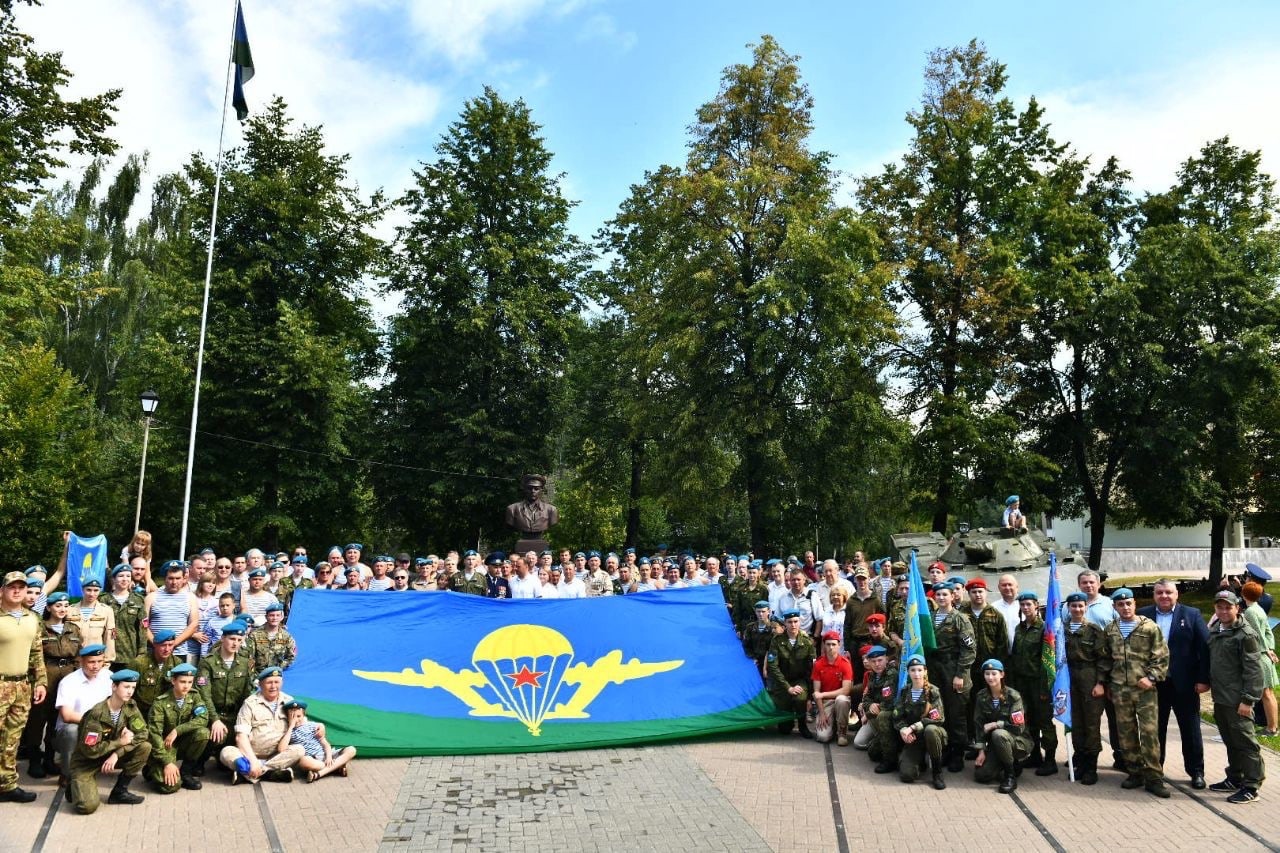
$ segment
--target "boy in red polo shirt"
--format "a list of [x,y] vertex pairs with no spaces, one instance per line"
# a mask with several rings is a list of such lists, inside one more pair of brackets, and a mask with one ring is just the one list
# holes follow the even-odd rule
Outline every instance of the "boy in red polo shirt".
[[840,654],[840,634],[830,630],[822,635],[822,654],[815,660],[811,677],[813,684],[812,696],[817,709],[816,739],[820,742],[830,742],[834,733],[839,746],[848,746],[847,729],[851,703],[853,672],[852,666],[848,658]]

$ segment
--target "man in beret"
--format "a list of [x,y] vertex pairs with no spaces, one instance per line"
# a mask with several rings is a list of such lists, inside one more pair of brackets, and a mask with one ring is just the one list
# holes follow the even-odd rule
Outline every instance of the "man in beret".
[[769,676],[769,692],[779,711],[795,714],[795,722],[779,723],[779,733],[788,734],[797,723],[802,736],[811,739],[813,735],[808,728],[806,715],[809,696],[808,684],[816,655],[812,639],[801,630],[801,613],[794,609],[783,613],[784,632],[773,637],[766,658],[766,665]]
[[469,549],[462,554],[463,566],[462,571],[452,575],[450,589],[454,591],[481,596],[487,596],[488,590],[488,581],[484,570],[481,566],[481,558],[477,552]]
[[1169,658],[1168,647],[1159,628],[1153,621],[1137,614],[1133,593],[1128,588],[1121,588],[1111,595],[1117,618],[1106,626],[1104,654],[1099,659],[1099,682],[1105,686],[1114,705],[1120,743],[1128,774],[1121,786],[1127,789],[1142,787],[1159,798],[1168,798],[1171,794],[1165,785],[1159,745],[1157,719],[1158,711],[1156,685],[1167,677]]
[[[613,594],[612,579],[608,571],[602,568],[600,552],[593,551],[588,555],[586,575],[583,579],[589,597],[611,596]],[[616,557],[613,558],[616,566]]]
[[119,766],[120,772],[108,798],[108,803],[132,805],[142,803],[145,797],[128,791],[129,784],[144,768],[151,752],[151,745],[146,736],[147,728],[144,718],[131,700],[138,676],[136,671],[125,669],[110,675],[111,687],[109,696],[89,709],[81,719],[69,763],[70,770],[67,797],[79,814],[87,815],[95,812],[101,803],[95,778],[98,772],[111,773]]
[[502,570],[507,558],[505,552],[497,551],[489,554],[485,560],[486,568],[486,596],[491,598],[508,599],[512,598],[509,578],[503,576]]
[[202,764],[209,739],[210,709],[193,690],[197,669],[189,663],[180,663],[169,672],[171,690],[154,700],[148,718],[148,736],[151,747],[151,755],[145,769],[146,778],[159,793],[170,794],[181,788],[192,790],[202,789],[198,769]]
[[762,600],[769,604],[769,591],[767,583],[761,577],[762,570],[761,566],[749,562],[746,582],[737,590],[733,611],[739,631],[744,635],[756,620],[757,615],[756,610],[758,602]]
[[305,753],[302,745],[281,744],[288,730],[287,719],[283,706],[292,699],[282,691],[283,674],[279,667],[269,667],[258,673],[259,690],[245,699],[237,716],[235,727],[235,745],[223,747],[219,756],[220,762],[232,772],[232,785],[243,779],[255,784],[264,776],[268,781],[291,782],[293,778],[292,768]]
[[1036,768],[1036,775],[1043,776],[1057,774],[1056,751],[1057,739],[1048,684],[1043,662],[1044,622],[1040,614],[1038,596],[1029,590],[1018,595],[1022,618],[1015,634],[1014,643],[1008,655],[1008,683],[1021,697],[1026,713],[1026,734],[1030,741],[1030,755],[1023,765]]
[[145,718],[149,715],[151,705],[168,686],[168,675],[171,670],[183,661],[173,654],[176,642],[176,634],[171,630],[157,629],[154,634],[152,647],[134,659],[131,668],[140,674],[132,698]]
[[[242,703],[253,692],[253,657],[242,649],[246,628],[243,622],[233,621],[224,627],[219,643],[212,654],[200,661],[194,685],[202,703],[210,710],[210,728],[209,751],[223,744],[234,727]],[[202,770],[203,764],[197,766],[197,776]]]
[[[1005,661],[1008,653],[1007,628],[1004,616],[988,602],[988,587],[984,578],[974,578],[964,584],[969,600],[967,605],[963,608],[969,617],[974,630],[976,649],[975,661],[971,669],[971,681],[978,686],[983,680],[980,662],[991,660]],[[971,691],[968,714],[969,732],[968,748],[965,755],[966,759],[976,758],[978,737],[973,724],[973,709],[978,690]]]
[[290,574],[280,580],[280,593],[278,597],[285,606],[287,612],[291,605],[293,596],[296,590],[314,588],[315,584],[314,580],[306,575],[308,568],[308,561],[306,555],[295,555],[290,562]]
[[828,742],[835,736],[840,747],[848,746],[847,728],[851,705],[853,670],[849,659],[840,653],[841,637],[837,631],[829,631],[822,634],[823,652],[814,662],[811,675],[812,687],[812,698],[816,706],[816,739],[820,742]]
[[58,715],[55,734],[55,743],[62,762],[62,775],[64,782],[70,775],[70,758],[75,746],[80,722],[85,713],[110,695],[113,683],[105,672],[105,647],[99,643],[84,645],[79,651],[79,668],[61,680],[55,700]]
[[388,591],[392,586],[392,582],[388,574],[393,564],[392,560],[386,555],[378,555],[373,559],[372,570],[372,576],[367,580],[366,589],[370,591]]
[[436,566],[438,560],[433,556],[415,558],[415,567],[416,573],[410,583],[411,589],[415,591],[434,591],[438,590]]
[[296,641],[283,625],[284,611],[283,605],[277,602],[268,606],[264,616],[264,624],[252,632],[252,653],[254,657],[254,669],[261,670],[269,666],[277,666],[285,670],[296,660],[298,652]]
[[1106,646],[1102,629],[1087,619],[1087,595],[1078,591],[1066,596],[1067,617],[1064,621],[1064,633],[1071,688],[1071,736],[1078,781],[1086,785],[1097,784],[1097,763],[1101,748],[1100,726],[1104,707],[1103,689],[1099,683],[1098,661]]
[[1265,688],[1261,667],[1271,662],[1262,655],[1262,644],[1256,632],[1240,616],[1241,599],[1228,589],[1215,594],[1214,605],[1217,624],[1209,639],[1211,686],[1215,719],[1227,751],[1226,778],[1210,787],[1214,792],[1231,793],[1228,803],[1245,804],[1258,800],[1258,791],[1265,778],[1265,768],[1253,723],[1253,707]]
[[766,659],[775,634],[769,605],[767,599],[761,599],[754,603],[753,608],[755,619],[742,627],[742,643],[746,655],[755,661],[757,671],[763,680],[767,680]]
[[896,736],[892,728],[892,710],[897,691],[898,672],[896,655],[891,655],[885,646],[876,644],[870,647],[865,656],[868,669],[868,675],[859,706],[858,717],[861,725],[854,737],[854,748],[868,751],[868,757],[878,763],[874,771],[878,773],[892,772],[897,766],[891,763],[885,764],[885,739]]
[[972,689],[971,671],[976,655],[976,643],[973,628],[967,616],[954,607],[954,585],[944,581],[933,585],[936,612],[934,617],[936,649],[928,655],[929,682],[940,691],[944,707],[947,743],[943,759],[949,771],[958,772],[963,769],[965,749],[967,741],[969,696]]
[[23,606],[26,590],[26,577],[21,571],[10,571],[3,576],[3,588],[0,592],[0,663],[0,802],[32,802],[36,795],[18,787],[17,750],[32,704],[44,702],[46,691],[46,672],[41,648],[39,618]]
[[[248,576],[248,585],[242,589],[239,611],[250,618],[255,626],[263,624],[265,620],[265,611],[269,605],[278,601],[277,597],[264,589],[268,574],[266,568],[256,568],[249,571]],[[347,567],[348,572],[353,567]]]

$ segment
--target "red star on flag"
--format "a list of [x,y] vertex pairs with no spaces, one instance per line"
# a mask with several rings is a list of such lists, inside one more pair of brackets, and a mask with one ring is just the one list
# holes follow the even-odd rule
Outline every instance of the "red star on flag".
[[517,689],[522,686],[527,685],[535,687],[540,687],[539,678],[545,674],[545,672],[531,672],[527,665],[523,665],[519,672],[511,673],[504,676],[513,680],[513,688]]

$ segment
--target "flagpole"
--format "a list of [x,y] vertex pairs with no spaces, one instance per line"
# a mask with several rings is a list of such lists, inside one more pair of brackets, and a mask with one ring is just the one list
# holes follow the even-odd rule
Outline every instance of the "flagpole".
[[215,184],[209,229],[208,246],[194,391],[185,479],[180,544],[177,559],[183,559],[185,554],[189,520],[190,503],[203,362],[203,353],[206,335],[217,218],[223,160],[223,151],[225,132],[225,122],[232,78],[237,14],[240,0],[234,0],[230,44],[228,55],[222,107],[217,155],[215,163]]

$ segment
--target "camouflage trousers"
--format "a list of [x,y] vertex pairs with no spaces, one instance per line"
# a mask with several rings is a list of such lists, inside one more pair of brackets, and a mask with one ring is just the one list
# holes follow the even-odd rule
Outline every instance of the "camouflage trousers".
[[974,780],[984,784],[1000,780],[1002,774],[1015,771],[1016,762],[1029,757],[1031,750],[1031,740],[1024,735],[1016,736],[1006,729],[995,729],[986,735],[985,757],[982,766],[974,766]]
[[920,775],[924,767],[926,756],[937,762],[941,761],[942,755],[948,744],[948,734],[941,725],[928,725],[918,733],[914,742],[906,745],[902,740],[900,733],[891,727],[890,736],[886,738],[886,760],[897,762],[901,781],[906,782],[914,782]]
[[1092,672],[1084,673],[1079,679],[1075,668],[1071,671],[1071,708],[1072,726],[1070,734],[1072,745],[1077,755],[1096,756],[1101,752],[1101,720],[1105,704],[1104,698],[1091,696],[1096,681]]
[[1112,687],[1112,698],[1116,712],[1116,721],[1120,745],[1129,775],[1142,777],[1147,782],[1162,781],[1163,775],[1158,734],[1158,704],[1156,691],[1126,685],[1122,687]]
[[1042,748],[1046,759],[1053,761],[1057,747],[1057,732],[1054,722],[1051,700],[1042,678],[1035,678],[1026,681],[1012,680],[1010,684],[1023,698],[1026,720],[1026,732],[1034,749]]
[[0,791],[10,791],[18,785],[17,752],[19,745],[32,704],[32,686],[25,679],[21,681],[0,681]]
[[[70,765],[68,792],[77,813],[84,815],[93,814],[99,808],[101,801],[97,780],[97,776],[106,757],[99,760],[90,760],[73,753]],[[116,767],[120,772],[117,782],[137,776],[142,771],[151,752],[151,743],[144,738],[136,737],[129,745],[117,748],[121,754],[116,763]]]
[[[173,747],[177,759],[182,762],[188,762],[192,765],[202,764],[209,741],[209,730],[205,728],[198,728],[176,738]],[[180,784],[169,785],[164,782],[164,774],[165,762],[157,760],[157,756],[153,755],[146,764],[144,775],[157,791],[167,794],[176,792],[180,788]]]

